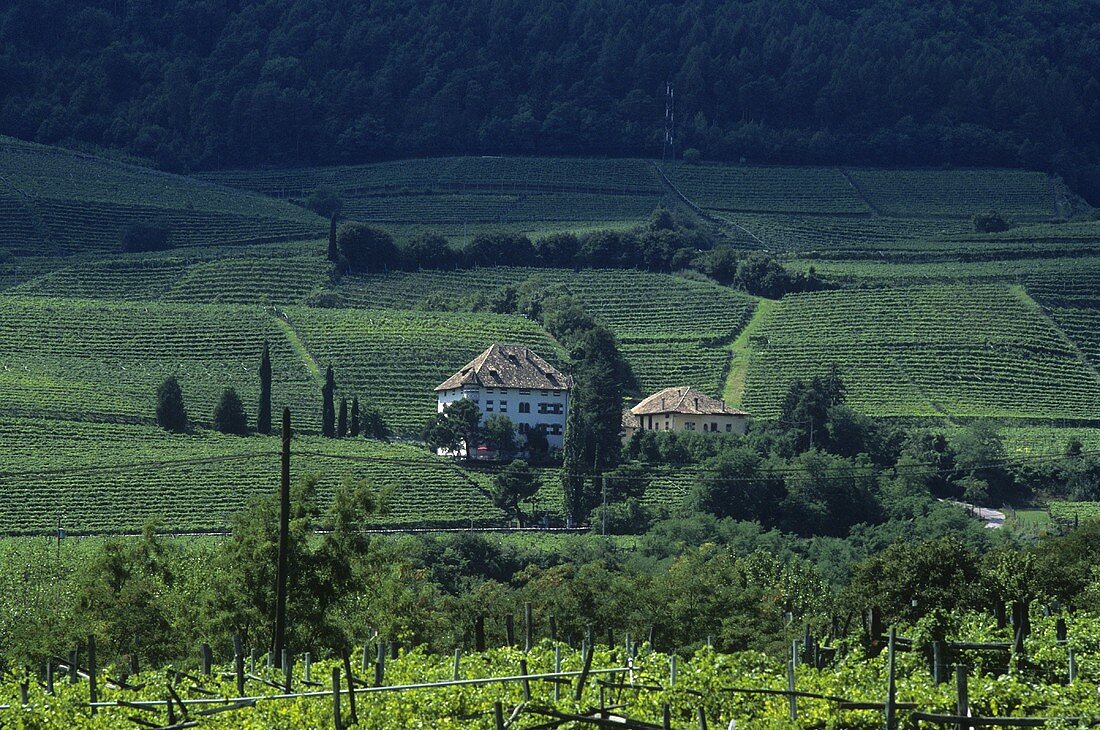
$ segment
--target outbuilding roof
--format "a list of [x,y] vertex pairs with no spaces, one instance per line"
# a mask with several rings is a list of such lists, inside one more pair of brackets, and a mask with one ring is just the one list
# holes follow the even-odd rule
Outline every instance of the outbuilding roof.
[[572,379],[559,371],[529,348],[521,345],[494,344],[434,389],[437,391],[455,389],[468,385],[547,390],[569,390],[572,386]]
[[666,388],[644,399],[631,409],[633,415],[672,413],[708,415],[730,415],[749,416],[747,412],[730,407],[721,400],[713,398],[690,386]]

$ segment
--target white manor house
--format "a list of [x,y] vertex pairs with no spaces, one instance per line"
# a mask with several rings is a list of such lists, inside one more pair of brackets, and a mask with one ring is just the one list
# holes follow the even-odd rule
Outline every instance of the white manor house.
[[435,388],[438,412],[442,412],[447,405],[465,398],[477,404],[484,418],[496,414],[506,415],[514,424],[522,439],[532,429],[543,429],[551,449],[562,449],[572,381],[529,348],[521,345],[494,344]]

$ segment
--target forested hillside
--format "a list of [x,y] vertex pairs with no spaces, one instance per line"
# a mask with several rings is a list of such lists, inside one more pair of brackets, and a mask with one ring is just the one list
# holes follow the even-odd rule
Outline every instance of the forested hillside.
[[0,132],[31,140],[121,149],[170,169],[355,162],[387,158],[449,154],[660,155],[666,79],[675,83],[678,148],[697,147],[704,157],[758,162],[995,165],[1058,171],[1087,195],[1096,159],[1100,95],[1100,6],[1086,2],[911,2],[871,0],[633,3],[616,0],[566,4],[544,0],[357,2],[350,0],[178,0],[144,4],[107,1],[11,0],[0,11]]

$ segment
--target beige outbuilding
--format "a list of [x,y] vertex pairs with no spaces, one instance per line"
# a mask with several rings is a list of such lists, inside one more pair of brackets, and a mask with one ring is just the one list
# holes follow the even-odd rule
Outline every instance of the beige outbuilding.
[[624,443],[635,431],[700,431],[706,433],[728,433],[745,434],[751,414],[729,406],[723,401],[713,398],[690,386],[666,388],[644,399],[623,415]]

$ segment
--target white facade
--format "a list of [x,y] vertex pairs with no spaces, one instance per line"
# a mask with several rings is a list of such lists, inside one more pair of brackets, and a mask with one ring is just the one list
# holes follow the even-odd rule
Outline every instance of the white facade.
[[527,432],[540,427],[544,429],[550,448],[561,449],[564,445],[564,434],[569,402],[569,391],[556,389],[547,390],[480,386],[472,383],[458,388],[437,391],[437,412],[442,412],[447,405],[466,398],[474,402],[482,412],[482,422],[490,416],[498,414],[506,416],[515,424],[519,443],[523,445]]

